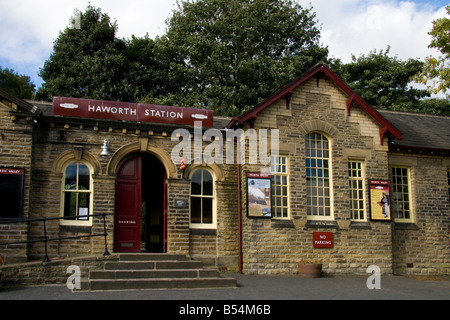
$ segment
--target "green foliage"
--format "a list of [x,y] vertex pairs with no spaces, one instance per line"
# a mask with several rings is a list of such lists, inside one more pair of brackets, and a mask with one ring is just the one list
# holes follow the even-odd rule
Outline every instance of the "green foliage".
[[150,95],[145,101],[163,101],[170,104],[180,104],[191,107],[205,107],[213,109],[218,115],[236,115],[253,106],[307,70],[319,61],[327,58],[328,50],[319,46],[320,31],[316,26],[315,16],[310,9],[304,9],[293,1],[247,0],[204,0],[195,2],[181,1],[178,9],[168,21],[168,31],[163,37],[157,40],[162,59],[167,59],[168,77],[171,87],[169,94],[161,96]]
[[40,75],[46,83],[37,91],[37,99],[51,100],[53,96],[68,96],[73,97],[123,101],[136,101],[142,96],[147,95],[151,87],[151,73],[146,69],[155,65],[152,58],[154,42],[147,37],[138,39],[133,36],[131,40],[117,39],[116,34],[118,26],[116,22],[112,22],[107,14],[102,13],[101,9],[88,6],[85,12],[80,14],[80,28],[67,27],[59,36],[55,42],[53,52],[41,70]]
[[[428,48],[437,48],[443,55],[437,58],[432,56],[427,57],[425,60],[425,67],[422,73],[418,74],[416,77],[416,81],[420,82],[427,85],[430,92],[437,93],[441,92],[445,94],[450,87],[450,19],[446,18],[441,18],[433,22],[433,28],[429,33],[432,37],[432,41]],[[447,14],[450,15],[450,6],[447,6]],[[429,84],[430,80],[432,84]]]
[[[84,13],[80,13],[78,27],[67,27],[55,41],[53,52],[39,73],[45,82],[36,94],[36,99],[51,100],[53,96],[62,96],[207,108],[214,110],[216,115],[234,116],[242,113],[260,102],[305,72],[321,60],[332,64],[332,69],[370,104],[376,108],[442,114],[450,114],[449,102],[436,99],[422,99],[431,96],[427,91],[415,88],[410,85],[412,77],[427,68],[423,62],[413,59],[402,61],[389,55],[389,49],[360,56],[348,64],[343,64],[338,60],[327,59],[329,49],[319,46],[320,31],[311,8],[303,8],[292,0],[205,0],[189,1],[181,0],[167,21],[167,33],[153,40],[146,36],[142,38],[120,39],[116,36],[118,25],[99,9],[89,5]],[[448,18],[436,21],[433,30],[434,39],[432,46],[442,48],[442,53],[449,59],[448,30]]]
[[5,89],[12,94],[20,98],[25,99],[31,99],[35,91],[35,86],[32,82],[29,76],[22,75],[18,75],[14,70],[6,68],[4,70],[0,65],[0,87]]
[[424,63],[418,60],[412,59],[405,61],[400,60],[396,57],[389,57],[389,46],[386,51],[375,52],[375,50],[366,55],[362,55],[357,58],[353,56],[351,64],[341,65],[337,69],[344,81],[348,83],[362,98],[374,107],[380,109],[403,110],[415,110],[420,103],[420,100],[431,95],[426,90],[418,89],[410,85],[412,77],[423,69]]

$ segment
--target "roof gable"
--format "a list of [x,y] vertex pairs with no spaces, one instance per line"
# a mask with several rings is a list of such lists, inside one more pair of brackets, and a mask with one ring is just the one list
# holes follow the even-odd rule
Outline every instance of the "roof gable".
[[387,133],[389,133],[398,140],[402,140],[402,133],[375,109],[366,102],[342,80],[324,63],[319,63],[307,72],[262,102],[240,116],[232,119],[227,127],[229,128],[242,126],[246,122],[254,123],[259,113],[280,99],[286,99],[286,106],[289,107],[289,102],[295,88],[296,88],[312,78],[320,75],[324,75],[333,82],[345,93],[349,96],[349,100],[347,102],[347,110],[350,116],[350,111],[353,104],[356,103],[370,116],[380,125],[380,133],[381,141]]

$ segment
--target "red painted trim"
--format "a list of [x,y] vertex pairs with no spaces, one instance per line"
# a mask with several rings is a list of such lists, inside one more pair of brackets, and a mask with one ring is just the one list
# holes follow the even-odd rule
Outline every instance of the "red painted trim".
[[240,126],[251,119],[255,119],[260,112],[291,92],[296,88],[307,81],[312,77],[323,74],[331,80],[343,91],[349,96],[352,102],[356,103],[388,132],[390,132],[396,139],[401,140],[402,138],[402,133],[396,128],[386,119],[366,102],[342,80],[324,63],[319,63],[303,75],[297,79],[250,110],[238,117],[233,119],[227,126],[229,128],[236,126]]
[[347,105],[347,115],[350,116],[351,114],[351,109],[353,102],[353,98],[350,98],[347,102],[346,107]]

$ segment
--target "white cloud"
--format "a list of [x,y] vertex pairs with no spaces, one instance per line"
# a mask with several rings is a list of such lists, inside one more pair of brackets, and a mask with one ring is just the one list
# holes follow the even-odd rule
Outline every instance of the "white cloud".
[[[129,0],[125,1],[113,0],[43,0],[39,1],[29,0],[0,0],[2,15],[0,22],[0,66],[12,68],[18,73],[30,75],[35,83],[39,86],[41,81],[37,76],[39,69],[49,57],[58,34],[67,27],[75,8],[84,12],[89,2],[92,6],[101,8],[103,12],[108,14],[112,20],[117,20],[119,28],[118,37],[130,38],[132,34],[141,37],[148,33],[151,38],[164,33],[166,28],[165,21],[176,7],[176,0]],[[400,59],[415,58],[423,58],[432,52],[427,48],[431,40],[427,33],[431,30],[433,20],[445,16],[446,12],[443,7],[438,11],[428,3],[438,0],[428,0],[418,4],[418,0],[413,1],[385,0],[339,0],[335,1],[323,0],[298,0],[299,3],[306,7],[311,3],[322,27],[321,42],[329,47],[330,55],[348,62],[352,55],[366,54],[375,49],[384,50],[390,45],[392,55],[398,55]]]
[[[440,17],[444,17],[446,12],[444,7],[437,11],[430,5],[420,5],[413,1],[375,0],[370,1],[352,0],[337,1],[315,0],[312,4],[322,29],[321,42],[329,47],[330,55],[341,59],[345,62],[350,62],[352,54],[357,55],[366,54],[375,49],[379,51],[391,46],[391,55],[397,55],[400,59],[417,58],[422,58],[435,52],[427,48],[431,40],[428,34],[432,27],[432,21]],[[302,5],[307,6],[309,1],[299,1]]]
[[130,0],[126,1],[94,0],[89,1],[85,0],[44,0],[40,1],[26,0],[0,0],[0,8],[2,8],[2,17],[0,21],[0,64],[3,68],[8,67],[21,74],[29,75],[38,86],[41,82],[37,75],[45,60],[49,58],[53,47],[53,42],[58,36],[69,24],[75,8],[83,12],[89,3],[95,7],[101,8],[103,12],[108,14],[113,21],[117,20],[119,28],[117,37],[130,38],[132,34],[141,37],[147,33],[152,38],[165,32],[165,21],[175,8],[176,0]]

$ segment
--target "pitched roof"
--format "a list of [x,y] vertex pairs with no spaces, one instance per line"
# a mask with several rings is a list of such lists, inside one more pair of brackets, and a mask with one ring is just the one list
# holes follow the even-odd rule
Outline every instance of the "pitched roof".
[[289,99],[293,92],[293,90],[313,77],[320,75],[324,75],[332,81],[343,91],[350,97],[347,106],[349,111],[352,104],[356,103],[381,126],[380,131],[381,136],[388,132],[397,139],[402,139],[402,133],[376,110],[367,103],[329,68],[325,63],[321,62],[312,68],[307,72],[262,102],[240,116],[235,118],[228,124],[227,128],[238,127],[248,121],[253,121],[261,111],[268,107],[281,98],[285,98]]
[[392,111],[378,111],[403,133],[403,139],[401,140],[394,139],[390,147],[394,148],[418,150],[441,151],[450,151],[450,117],[446,116],[439,116],[426,114]]

